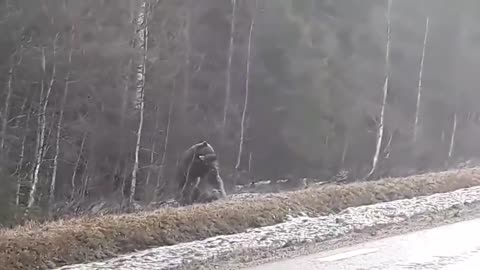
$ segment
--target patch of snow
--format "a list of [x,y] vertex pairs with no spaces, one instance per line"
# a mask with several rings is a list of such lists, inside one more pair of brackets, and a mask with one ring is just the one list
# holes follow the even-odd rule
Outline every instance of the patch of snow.
[[199,241],[155,248],[122,256],[102,262],[75,265],[58,268],[58,270],[107,269],[123,270],[142,269],[177,269],[189,264],[207,262],[215,258],[241,253],[243,251],[251,251],[272,250],[299,243],[319,242],[343,236],[353,232],[376,226],[400,223],[416,215],[434,213],[446,210],[466,204],[480,202],[480,187],[467,188],[452,192],[376,204],[351,208],[345,210],[338,214],[318,217],[290,217],[286,222],[266,227],[251,229],[243,233],[232,235],[214,237]]

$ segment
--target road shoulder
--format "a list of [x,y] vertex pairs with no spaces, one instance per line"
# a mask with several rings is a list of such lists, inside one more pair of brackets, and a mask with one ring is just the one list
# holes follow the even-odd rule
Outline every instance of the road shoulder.
[[321,242],[309,243],[294,245],[271,251],[262,251],[253,253],[249,252],[239,254],[233,258],[224,259],[218,258],[206,265],[190,265],[183,269],[188,270],[198,269],[207,270],[234,270],[247,268],[268,263],[297,257],[354,245],[384,238],[433,228],[454,223],[480,218],[480,203],[473,204],[451,209],[433,214],[422,214],[400,223],[373,228],[368,228],[361,231],[356,231],[350,234],[337,238]]

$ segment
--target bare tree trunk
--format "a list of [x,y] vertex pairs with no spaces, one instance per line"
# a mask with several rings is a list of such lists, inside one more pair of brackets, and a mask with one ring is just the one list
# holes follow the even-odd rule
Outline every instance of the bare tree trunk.
[[[17,178],[16,197],[16,206],[20,206],[20,200],[22,183],[23,177],[20,176],[19,173],[22,169],[25,158],[25,146],[27,138],[29,131],[29,125],[31,113],[27,111],[27,116],[25,126],[25,130],[21,145],[21,150],[19,160],[17,164],[16,170],[15,174]],[[28,99],[25,99],[25,104],[27,100]],[[28,174],[27,177],[28,179]]]
[[[126,118],[127,110],[129,103],[129,97],[130,81],[131,69],[133,62],[131,58],[130,58],[126,66],[126,71],[124,77],[124,81],[122,97],[122,102],[120,114],[120,127],[123,133],[126,123]],[[112,176],[112,190],[114,191],[115,184],[117,180],[116,177],[119,176],[122,186],[125,181],[124,175],[121,171],[120,165],[121,167],[122,158],[125,153],[124,147],[119,151],[119,155],[116,159],[114,168]],[[135,15],[134,9],[132,6],[131,19],[132,23],[135,24]],[[122,134],[120,139],[123,145],[126,145],[127,141],[124,134]],[[130,4],[134,5],[134,1]],[[122,195],[124,190],[122,189]]]
[[174,91],[173,89],[171,95],[170,100],[170,104],[167,119],[166,127],[163,145],[163,151],[161,160],[160,165],[160,171],[158,175],[157,174],[156,193],[158,193],[159,192],[164,178],[164,169],[165,171],[167,153],[169,140],[171,124],[171,117],[172,115],[175,102],[174,101]]
[[387,0],[387,8],[386,12],[387,26],[387,35],[386,50],[385,63],[386,61],[385,68],[385,80],[383,90],[383,98],[381,106],[380,118],[380,122],[378,123],[376,141],[376,147],[375,152],[372,163],[372,168],[365,178],[366,179],[370,178],[376,170],[378,164],[383,136],[384,131],[385,111],[386,103],[388,94],[390,63],[389,58],[390,54],[391,22],[391,15],[390,17],[391,12],[392,0]]
[[9,109],[12,92],[13,92],[12,85],[14,70],[13,64],[12,62],[9,72],[7,86],[7,94],[5,99],[4,108],[2,116],[2,121],[0,137],[0,150],[3,154],[4,145],[7,132],[7,126],[9,115]]
[[136,142],[134,166],[132,172],[132,176],[128,203],[130,206],[133,202],[136,190],[137,178],[139,167],[139,155],[144,119],[144,110],[145,104],[144,97],[146,77],[147,54],[148,46],[148,20],[147,22],[149,5],[147,4],[148,0],[146,0],[141,3],[140,11],[137,20],[138,31],[137,32],[139,42],[140,40],[139,48],[142,52],[141,64],[137,67],[137,104],[139,111],[139,118],[140,116],[136,137],[137,137]]
[[416,108],[414,125],[413,140],[414,144],[417,140],[419,124],[419,120],[420,108],[422,92],[422,84],[423,78],[424,62],[426,49],[428,37],[429,29],[429,17],[426,17],[426,22],[424,38],[422,53],[420,65],[419,76],[417,94]]
[[[56,134],[55,151],[53,169],[52,174],[52,178],[50,183],[49,198],[49,207],[53,204],[55,196],[55,190],[58,167],[60,152],[60,145],[61,131],[63,124],[64,112],[68,94],[70,81],[71,77],[71,72],[72,71],[68,70],[66,75],[65,80],[64,90],[60,106],[60,110],[57,124],[56,129]],[[73,51],[74,33],[74,29],[72,28],[70,49],[68,57],[68,62],[69,68],[71,68],[72,62]]]
[[[49,139],[47,138],[51,138],[52,132],[54,130],[54,126],[57,124],[53,121],[51,121],[51,123],[48,129],[48,133],[45,137],[45,141]],[[45,161],[45,158],[51,146],[45,143],[45,147],[43,151],[43,153],[42,160]],[[52,120],[54,117],[54,113],[52,113]]]
[[[120,124],[122,128],[125,126],[126,115],[128,104],[128,94],[130,85],[129,84],[129,77],[127,76],[126,75],[122,99],[121,115]],[[127,65],[127,72],[130,72],[131,70],[132,60],[129,60],[129,61]]]
[[[125,126],[128,103],[128,99],[129,95],[128,94],[130,86],[129,82],[130,82],[128,74],[129,73],[131,72],[132,60],[130,59],[127,65],[127,74],[125,77],[124,88],[122,98],[121,116],[120,123],[121,130],[124,131]],[[120,152],[120,156],[116,158],[116,164],[114,167],[113,178],[113,182],[115,182],[115,177],[118,173],[118,175],[123,175],[120,170],[121,158],[124,153],[122,148],[122,151],[118,151]],[[126,140],[124,135],[121,136],[121,140],[125,146]],[[125,179],[123,176],[119,178],[121,178],[121,182],[124,183]],[[123,188],[122,191],[123,193]]]
[[[150,167],[153,166],[153,165],[155,161],[155,157],[157,142],[155,135],[153,135],[152,138],[152,144],[150,152]],[[158,106],[156,106],[156,113],[155,126],[154,131],[156,132],[158,130],[159,126],[160,110]],[[151,175],[152,173],[150,168],[147,173],[145,184],[146,187],[149,188]]]
[[[460,70],[460,67],[463,63],[460,61],[464,58],[468,56],[464,54],[465,46],[464,42],[466,39],[467,29],[465,26],[465,18],[462,14],[458,14],[458,20],[459,20],[456,33],[458,35],[456,41],[456,50],[457,54],[452,64],[453,68],[454,78],[458,80],[462,80],[463,74]],[[465,97],[463,91],[465,91],[461,85],[455,85],[456,89],[454,91],[454,110],[453,121],[450,140],[449,144],[448,157],[446,162],[447,166],[451,162],[455,152],[456,134],[457,130],[458,118],[458,107],[462,105],[460,105],[460,100]]]
[[4,104],[4,109],[2,114],[0,114],[0,115],[2,119],[0,135],[0,150],[3,154],[3,150],[5,145],[5,141],[7,134],[7,125],[9,120],[9,116],[10,104],[13,91],[13,86],[12,86],[14,78],[15,69],[16,65],[20,64],[22,60],[22,56],[20,56],[19,62],[15,62],[15,53],[14,53],[11,58],[10,68],[8,72],[8,76],[6,96]]
[[[42,133],[41,124],[42,118],[41,111],[40,107],[42,103],[45,90],[44,82],[44,78],[42,78],[40,87],[39,102],[39,108],[34,112],[37,116],[37,126],[36,130],[35,149],[35,154],[34,159],[33,166],[30,177],[31,182],[30,184],[30,188],[32,188],[32,183],[33,183],[36,176],[35,175],[37,170],[37,164],[41,164],[41,163],[43,156],[41,152],[42,145],[41,138],[40,140]],[[30,189],[29,196],[32,191]],[[28,199],[27,201],[27,207],[28,205]],[[39,168],[41,166],[39,165],[38,165]]]
[[384,153],[384,158],[387,159],[390,157],[391,151],[391,146],[393,139],[394,132],[390,132],[392,133],[390,134],[389,139],[385,147],[384,148],[383,155]]
[[123,195],[124,194],[125,196],[126,188],[126,182],[129,174],[128,165],[128,158],[125,158],[124,163],[124,167],[122,175],[121,190]]
[[456,133],[457,129],[457,114],[455,111],[454,116],[452,128],[450,143],[449,148],[448,157],[449,162],[453,156],[454,150]]
[[79,168],[82,155],[86,140],[87,135],[86,131],[83,135],[81,144],[77,159],[74,167],[72,176],[71,181],[71,198],[73,199],[75,196],[75,192],[76,184],[75,179],[76,181],[76,176],[78,169]]
[[341,158],[341,167],[343,168],[345,167],[345,163],[348,150],[349,145],[350,141],[349,143],[349,137],[350,136],[346,135],[344,141],[344,145]]
[[255,16],[257,4],[258,0],[255,0],[255,5],[250,24],[247,52],[246,74],[245,91],[245,97],[243,110],[242,115],[241,123],[240,140],[239,147],[235,169],[238,170],[240,166],[243,149],[245,130],[245,126],[246,112],[248,107],[248,103],[250,83],[250,76],[251,56],[252,38],[255,25]]
[[140,117],[137,130],[135,152],[134,166],[132,171],[132,175],[130,191],[129,198],[129,204],[133,202],[136,190],[137,178],[137,176],[139,168],[139,154],[141,142],[141,136],[143,127],[144,117],[144,103],[143,96],[141,96],[140,99],[140,113],[139,111]]
[[[29,195],[27,207],[29,209],[34,205],[35,201],[35,195],[37,191],[37,187],[39,180],[39,176],[40,168],[42,163],[45,150],[45,144],[46,120],[46,113],[48,105],[49,98],[55,81],[56,73],[56,63],[55,59],[57,47],[57,42],[59,37],[59,33],[57,33],[54,39],[53,44],[53,64],[51,78],[46,92],[44,98],[41,94],[40,98],[41,98],[40,102],[41,110],[39,113],[39,128],[40,130],[38,140],[38,147],[36,155],[36,160],[34,166],[31,189]],[[42,53],[42,65],[43,77],[41,83],[41,93],[43,93],[44,83],[44,79],[46,75],[46,60],[45,51],[43,48]]]
[[191,7],[190,5],[192,0],[188,0],[186,4],[185,25],[183,31],[184,29],[185,50],[186,48],[185,55],[185,63],[184,86],[184,101],[186,105],[188,102],[190,89],[191,71],[190,73],[191,65],[191,41],[190,37],[191,33]]
[[251,173],[252,165],[252,152],[249,153],[248,168],[248,172]]
[[88,192],[89,180],[90,177],[89,172],[90,168],[89,167],[89,160],[87,160],[85,164],[85,166],[83,174],[81,178],[82,182],[81,184],[82,184],[80,191],[80,201],[83,201]]
[[230,102],[231,88],[231,77],[232,61],[234,50],[234,40],[235,30],[236,8],[236,0],[231,0],[232,2],[232,12],[231,21],[230,36],[230,40],[228,52],[228,60],[226,74],[227,72],[226,83],[226,88],[224,108],[223,114],[222,131],[225,135],[226,130],[226,126],[228,110]]

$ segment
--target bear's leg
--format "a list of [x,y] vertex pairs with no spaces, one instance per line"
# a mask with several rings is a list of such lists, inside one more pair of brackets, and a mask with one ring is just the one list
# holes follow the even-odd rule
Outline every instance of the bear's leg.
[[194,180],[195,179],[191,179],[182,193],[183,201],[184,201],[184,205],[189,205],[195,203],[199,195],[198,184],[199,186],[200,178],[198,177]]

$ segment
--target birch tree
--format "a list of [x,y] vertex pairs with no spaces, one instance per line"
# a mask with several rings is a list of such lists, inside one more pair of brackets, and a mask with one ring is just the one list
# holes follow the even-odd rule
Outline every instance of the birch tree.
[[54,39],[53,44],[53,55],[52,59],[53,63],[51,74],[50,81],[47,86],[46,93],[45,93],[46,66],[46,59],[45,50],[46,49],[42,48],[42,53],[41,68],[43,73],[41,82],[40,99],[40,110],[38,113],[38,128],[36,156],[32,177],[31,189],[30,189],[27,207],[29,210],[35,204],[36,200],[35,195],[36,195],[38,186],[40,169],[43,162],[46,147],[45,142],[46,138],[45,138],[47,122],[46,115],[47,109],[49,102],[50,95],[56,78],[56,60],[57,42],[59,37],[59,33],[57,33]]
[[236,10],[237,6],[236,4],[236,0],[232,0],[232,12],[230,24],[230,38],[228,52],[228,58],[226,74],[226,88],[224,106],[223,115],[222,130],[223,134],[226,130],[226,125],[229,106],[230,102],[231,90],[231,77],[232,61],[234,50],[234,40],[235,30]]
[[65,107],[69,90],[70,83],[71,77],[72,59],[74,47],[75,30],[72,26],[70,48],[68,56],[68,69],[67,74],[65,78],[63,93],[60,105],[60,110],[56,127],[55,151],[53,168],[51,182],[50,180],[49,199],[49,205],[52,206],[55,196],[55,190],[58,167],[59,162],[60,150],[60,143],[61,133],[63,126],[63,122]]
[[[151,169],[154,164],[155,160],[155,156],[157,145],[156,135],[152,135],[151,138],[151,142],[150,159],[150,163],[145,182],[145,186],[148,188],[150,186],[150,182],[152,171],[152,169]],[[155,121],[154,132],[156,132],[157,131],[159,127],[160,109],[157,105],[155,110],[156,111],[155,116]]]
[[6,136],[7,126],[9,115],[10,100],[13,91],[12,86],[14,68],[13,70],[13,64],[12,62],[9,72],[7,86],[6,95],[3,112],[0,116],[1,116],[2,120],[0,136],[0,150],[3,154],[4,150],[5,140]]
[[88,158],[85,163],[85,164],[82,177],[81,176],[82,185],[80,191],[80,201],[83,201],[88,192],[88,190],[90,175],[89,171],[90,169],[89,165],[90,163]]
[[77,159],[74,166],[72,175],[71,180],[71,194],[70,196],[72,200],[75,196],[76,188],[76,176],[80,166],[81,158],[82,160],[83,151],[84,149],[87,136],[87,134],[88,133],[84,132],[81,143],[79,151],[77,155]]
[[[126,69],[126,73],[123,77],[124,82],[123,80],[122,102],[120,116],[120,127],[122,131],[125,129],[126,123],[126,116],[128,109],[129,100],[130,78],[132,63],[132,58],[128,62]],[[122,148],[119,156],[116,161],[113,170],[114,183],[116,175],[122,175],[121,180],[123,184],[125,180],[121,171],[121,166],[122,158],[124,153]],[[122,133],[121,140],[124,143],[126,143],[126,138]]]
[[418,83],[417,94],[416,107],[414,124],[413,139],[414,144],[417,140],[419,124],[419,118],[421,101],[422,93],[422,87],[423,75],[424,65],[425,55],[427,44],[429,29],[429,17],[426,18],[425,29],[424,38],[420,65]]
[[391,12],[392,0],[387,0],[386,14],[387,26],[387,38],[386,42],[385,65],[385,79],[383,89],[383,96],[381,105],[380,118],[377,124],[376,141],[376,145],[375,152],[372,163],[372,167],[370,171],[365,178],[366,179],[370,178],[374,173],[377,167],[381,150],[381,147],[383,138],[385,117],[385,109],[387,100],[389,83],[390,61],[390,53],[391,31]]
[[[455,68],[453,72],[455,79],[460,80],[464,79],[464,74],[460,72],[460,68],[462,64],[461,61],[467,57],[464,53],[465,46],[464,41],[467,34],[465,19],[462,15],[466,15],[464,13],[460,13],[459,16],[458,30],[456,34],[458,35],[455,46],[457,55],[454,60],[453,67]],[[450,162],[454,154],[455,148],[459,108],[461,99],[467,97],[465,90],[463,85],[459,84],[454,84],[451,88],[454,93],[453,120],[452,124],[451,135],[449,145],[447,164]]]
[[454,112],[453,121],[452,125],[451,136],[449,146],[448,157],[448,161],[450,161],[453,156],[455,143],[455,139],[457,130],[457,112]]
[[158,175],[157,174],[156,191],[156,195],[160,191],[162,183],[165,184],[163,180],[167,158],[167,153],[169,141],[169,137],[171,132],[171,119],[175,103],[174,100],[174,91],[173,89],[170,98],[170,103],[168,112],[164,138],[163,144],[163,148],[162,157],[160,163],[160,171]]
[[[9,119],[9,114],[11,99],[13,92],[13,84],[15,69],[22,61],[21,49],[20,49],[11,56],[10,67],[8,71],[8,79],[6,89],[6,95],[4,105],[3,113],[0,115],[2,120],[1,124],[0,139],[0,150],[3,154],[5,144],[5,140],[7,135],[7,130]],[[18,52],[20,55],[18,61],[15,61],[15,57]]]
[[348,134],[346,134],[344,140],[343,144],[343,148],[341,158],[341,167],[344,168],[347,155],[349,145],[350,141],[349,139],[350,139]]
[[245,97],[243,109],[242,113],[241,124],[240,138],[239,147],[235,169],[238,170],[240,166],[243,149],[245,132],[245,126],[246,114],[248,106],[248,102],[250,86],[250,78],[251,56],[252,40],[255,24],[255,20],[257,5],[257,0],[255,2],[249,29],[248,41],[247,50],[247,56],[245,86]]
[[130,206],[133,202],[136,190],[137,179],[139,167],[139,153],[141,145],[141,140],[144,121],[144,115],[145,103],[144,99],[146,78],[147,53],[148,47],[148,11],[150,7],[148,0],[145,0],[141,2],[136,24],[137,30],[138,47],[141,57],[139,65],[137,67],[136,78],[137,108],[139,111],[139,120],[136,135],[136,139],[134,165],[132,172],[132,176],[128,203]]
[[26,147],[25,149],[28,133],[29,133],[29,129],[31,113],[25,109],[28,100],[26,97],[24,103],[22,106],[22,113],[26,113],[25,127],[25,131],[23,132],[23,136],[20,148],[20,154],[19,159],[17,163],[14,175],[17,177],[17,183],[16,192],[15,205],[18,206],[20,205],[21,189],[23,182],[28,176],[28,174],[26,178],[24,174],[20,173],[24,169],[25,153]]

